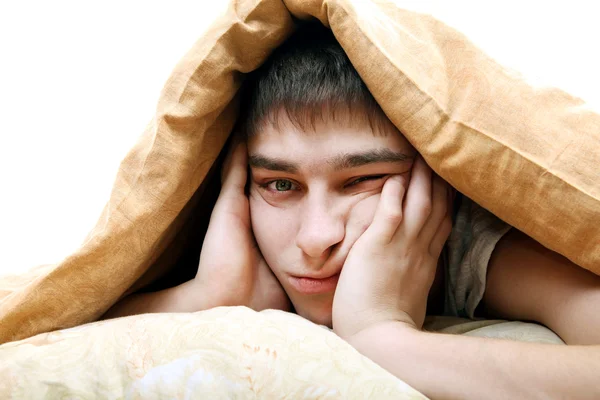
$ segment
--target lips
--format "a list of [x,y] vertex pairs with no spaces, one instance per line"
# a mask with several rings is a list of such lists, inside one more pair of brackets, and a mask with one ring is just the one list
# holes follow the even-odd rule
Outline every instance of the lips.
[[341,274],[337,273],[332,276],[324,278],[317,278],[303,277],[289,276],[289,281],[292,286],[299,292],[303,294],[321,294],[331,292],[335,290],[340,275]]

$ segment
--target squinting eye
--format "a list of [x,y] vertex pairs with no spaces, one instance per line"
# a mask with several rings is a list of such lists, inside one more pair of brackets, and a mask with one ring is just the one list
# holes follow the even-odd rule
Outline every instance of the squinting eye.
[[352,186],[365,181],[373,180],[377,180],[382,178],[386,175],[372,175],[374,176],[369,176],[361,177],[353,181],[346,186]]
[[267,186],[272,187],[272,184],[274,184],[274,190],[281,192],[292,190],[292,186],[293,186],[292,182],[288,180],[277,180],[269,182]]

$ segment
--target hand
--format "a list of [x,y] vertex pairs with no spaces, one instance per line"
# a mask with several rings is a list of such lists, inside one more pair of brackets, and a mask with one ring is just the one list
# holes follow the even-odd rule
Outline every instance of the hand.
[[409,187],[406,191],[406,179],[398,174],[388,178],[384,185],[372,223],[353,245],[344,264],[335,293],[332,314],[334,332],[342,337],[347,338],[377,324],[400,321],[421,330],[425,315],[428,295],[434,279],[439,257],[451,230],[450,204],[452,196],[450,186],[434,173],[419,156],[414,165]]
[[198,271],[194,280],[197,285],[197,291],[203,297],[204,308],[222,306],[244,305],[258,311],[271,308],[289,311],[292,303],[265,261],[258,248],[251,229],[249,202],[244,190],[247,178],[247,152],[246,145],[242,140],[233,143],[224,163],[221,177],[222,188],[212,214],[201,252]]

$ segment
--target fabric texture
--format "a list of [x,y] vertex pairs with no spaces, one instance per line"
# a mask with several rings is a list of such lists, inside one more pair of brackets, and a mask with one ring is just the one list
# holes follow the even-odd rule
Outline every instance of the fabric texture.
[[457,31],[430,16],[409,11],[384,1],[344,0],[236,0],[183,57],[166,82],[153,117],[136,144],[122,161],[109,199],[97,223],[79,248],[59,263],[38,268],[20,276],[0,278],[0,343],[95,321],[124,295],[158,282],[164,284],[176,274],[181,279],[194,274],[206,224],[214,202],[219,155],[237,118],[237,93],[247,73],[257,68],[294,30],[294,18],[316,18],[331,29],[383,110],[438,174],[466,196],[510,224],[584,268],[600,274],[600,182],[598,164],[600,150],[600,115],[582,106],[582,101],[556,88],[537,90],[498,64]]
[[507,224],[463,195],[459,195],[456,199],[458,209],[453,220],[453,228],[447,243],[447,255],[448,263],[446,269],[444,314],[452,316],[474,318],[476,309],[483,298],[486,286],[487,272],[490,258],[497,243],[512,227]]
[[146,314],[94,323],[70,329],[48,333],[0,346],[0,399],[76,398],[81,399],[168,399],[172,398],[231,399],[425,399],[421,394],[361,354],[336,335],[296,315],[272,310],[257,313],[245,307],[221,307],[197,313],[167,314]]
[[[45,398],[110,399],[122,398],[147,400],[173,398],[240,399],[425,399],[423,395],[365,357],[336,335],[294,314],[271,310],[258,313],[244,307],[221,307],[197,313],[167,314],[146,314],[93,323],[74,328],[43,334],[0,346],[0,398],[21,400]],[[440,317],[427,320],[426,327],[441,332],[549,343],[563,343],[551,331],[538,325],[519,322],[487,321],[476,322]]]

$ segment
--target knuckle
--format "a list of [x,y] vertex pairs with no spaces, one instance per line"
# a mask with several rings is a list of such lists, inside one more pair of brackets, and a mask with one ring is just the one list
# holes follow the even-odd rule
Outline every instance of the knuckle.
[[398,225],[401,221],[402,223],[402,216],[397,214],[388,214],[385,219],[386,219],[387,222],[391,224]]
[[402,215],[397,213],[386,214],[386,220],[390,223],[395,224],[399,224],[402,220]]
[[420,203],[420,206],[418,211],[421,216],[423,217],[427,217],[431,214],[433,207],[432,202],[430,198],[424,197]]
[[398,207],[389,207],[386,211],[385,216],[386,220],[391,223],[398,224],[400,223],[403,217],[403,215],[402,210]]

